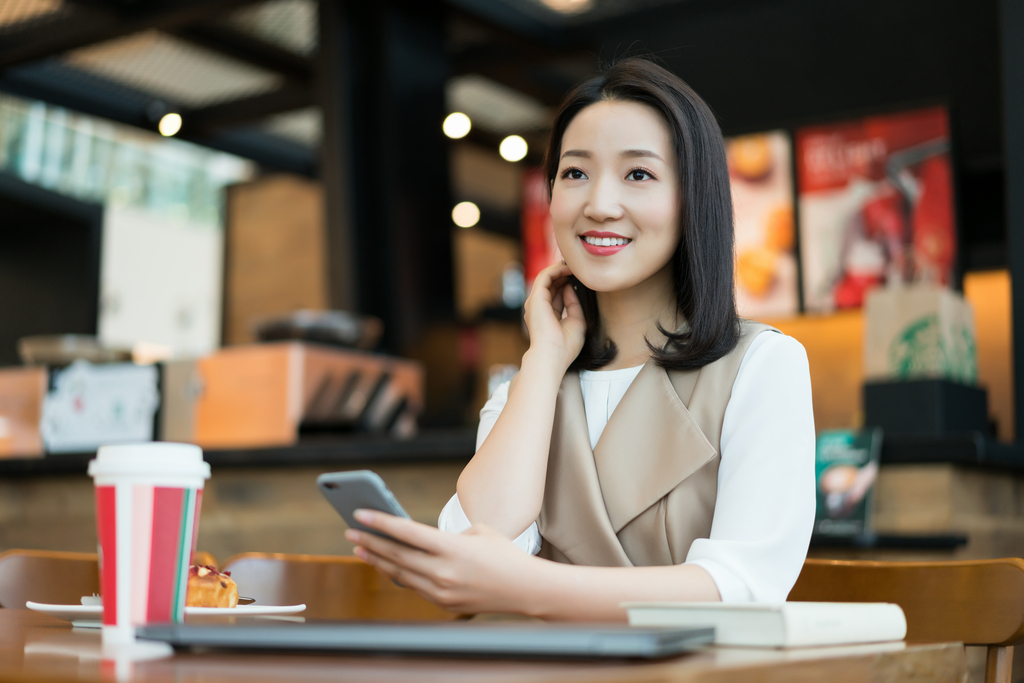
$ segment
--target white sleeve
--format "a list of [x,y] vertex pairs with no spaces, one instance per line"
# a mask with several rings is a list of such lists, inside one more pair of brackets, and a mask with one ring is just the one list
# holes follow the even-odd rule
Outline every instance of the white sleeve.
[[[505,382],[496,389],[481,411],[476,443],[476,451],[481,446],[493,427],[508,398],[509,382]],[[444,532],[461,533],[472,526],[463,509],[456,493],[443,508],[438,518],[438,528]],[[512,542],[529,554],[535,555],[540,551],[541,539],[536,521]]]
[[807,553],[815,514],[815,434],[808,363],[804,349],[794,338],[766,331],[755,338],[744,355],[723,421],[717,497],[710,538],[694,540],[685,561],[703,567],[714,579],[724,602],[784,602],[801,570]]

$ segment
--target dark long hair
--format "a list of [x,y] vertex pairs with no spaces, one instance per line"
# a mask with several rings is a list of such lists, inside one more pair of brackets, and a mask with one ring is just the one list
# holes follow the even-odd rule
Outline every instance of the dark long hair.
[[[563,136],[570,122],[582,109],[601,101],[631,101],[648,105],[661,114],[671,130],[678,163],[681,240],[671,262],[677,307],[687,323],[680,331],[659,328],[669,341],[663,349],[647,343],[657,364],[667,369],[686,370],[700,368],[726,355],[736,346],[739,336],[739,322],[735,308],[733,273],[733,213],[724,143],[716,118],[704,101],[681,79],[664,68],[644,58],[630,57],[611,65],[600,74],[577,85],[564,99],[556,116],[544,162],[550,189],[555,185]],[[613,342],[602,338],[596,293],[573,279],[587,322],[586,342],[571,369],[597,369],[611,362],[617,351]]]

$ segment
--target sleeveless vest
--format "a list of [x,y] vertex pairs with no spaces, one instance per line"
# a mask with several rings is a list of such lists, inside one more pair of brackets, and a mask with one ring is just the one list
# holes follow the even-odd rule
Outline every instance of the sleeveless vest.
[[579,375],[569,371],[561,383],[556,405],[543,503],[538,522],[542,543],[540,556],[559,562],[595,566],[651,566],[683,563],[694,539],[709,538],[716,499],[722,425],[736,375],[745,352],[756,335],[773,327],[742,320],[739,344],[726,356],[695,371],[667,371],[651,362],[644,365],[613,412],[595,448],[591,449]]

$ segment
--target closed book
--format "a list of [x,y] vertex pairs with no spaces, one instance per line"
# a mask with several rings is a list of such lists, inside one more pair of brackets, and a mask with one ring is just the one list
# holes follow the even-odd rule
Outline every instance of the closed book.
[[752,603],[632,602],[622,604],[627,609],[630,626],[715,627],[715,644],[757,647],[796,647],[881,642],[902,640],[906,634],[906,620],[902,609],[894,603],[835,603],[813,602]]

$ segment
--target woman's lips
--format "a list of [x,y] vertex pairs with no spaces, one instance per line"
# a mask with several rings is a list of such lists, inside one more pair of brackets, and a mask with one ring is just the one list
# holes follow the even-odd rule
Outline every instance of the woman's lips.
[[589,253],[594,255],[603,256],[611,255],[620,251],[630,244],[632,240],[608,233],[588,233],[580,236],[580,240],[584,249]]

